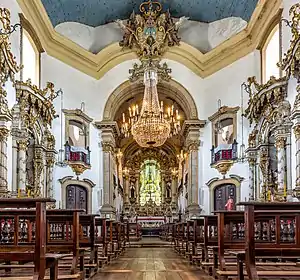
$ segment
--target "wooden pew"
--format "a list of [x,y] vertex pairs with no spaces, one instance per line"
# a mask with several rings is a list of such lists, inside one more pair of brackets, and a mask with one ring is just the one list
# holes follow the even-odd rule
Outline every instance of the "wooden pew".
[[[7,220],[9,218],[7,210],[0,215],[0,219],[4,221],[1,225],[1,235],[6,240],[2,240],[0,248],[0,260],[4,261],[9,264],[12,261],[18,261],[33,262],[33,267],[34,269],[33,276],[25,277],[24,280],[31,279],[36,279],[40,280],[45,279],[46,269],[50,267],[50,279],[55,280],[59,279],[58,274],[58,260],[64,255],[58,254],[51,254],[47,253],[46,238],[46,202],[56,202],[52,199],[35,199],[29,198],[7,199],[1,198],[0,203],[1,212],[6,208],[10,208],[9,212],[19,208],[19,212],[14,216],[10,227]],[[19,234],[19,223],[22,222],[19,216],[25,209],[31,208],[35,208],[34,215],[35,213],[35,234],[33,242],[23,242],[22,228],[21,230],[21,234]],[[11,268],[7,267],[5,272],[9,272]]]
[[[300,211],[294,212],[298,210],[282,210],[280,206],[277,210],[271,209],[254,211],[251,213],[251,226],[253,226],[252,236],[254,245],[251,249],[251,254],[255,254],[252,260],[256,263],[258,270],[256,274],[264,278],[271,277],[281,277],[285,276],[289,278],[294,277],[300,278],[300,269],[296,269],[296,262],[274,262],[275,259],[288,260],[294,256],[299,256],[300,248],[295,237],[293,242],[281,242],[280,235],[281,231],[280,222],[283,219],[288,219],[297,220],[300,215]],[[243,264],[246,257],[246,268],[247,266],[247,260],[245,253],[249,245],[247,237],[245,239],[245,232],[248,236],[249,231],[245,222],[246,212],[236,211],[218,211],[218,250],[214,252],[214,271],[221,279],[225,279],[236,276],[240,279],[244,279]],[[236,257],[236,262],[229,261],[225,261],[225,250]],[[255,256],[265,261],[256,261]],[[252,278],[248,275],[250,279],[260,279],[258,278]]]
[[[60,256],[61,261],[58,266],[60,272],[64,272],[64,275],[57,276],[58,278],[65,279],[82,279],[84,272],[83,256],[84,250],[79,245],[79,213],[85,210],[73,210],[55,209],[55,210],[46,210],[46,222],[45,229],[47,234],[45,248],[47,253],[57,254],[62,252],[65,254]],[[36,215],[34,210],[25,209],[3,209],[0,213],[0,215],[13,218],[14,220],[23,221],[21,229],[22,235],[22,240],[18,244],[20,250],[26,250],[26,246],[33,246],[33,241],[37,239],[36,231],[37,223]],[[20,268],[23,266],[11,265],[1,265],[2,269]],[[77,269],[80,263],[80,273]],[[30,264],[25,266],[30,269]]]
[[110,257],[108,256],[107,237],[106,239],[107,234],[106,225],[106,220],[107,219],[98,217],[95,219],[96,231],[96,243],[98,246],[98,256],[99,266],[102,267],[110,262]]
[[[243,279],[243,273],[242,264],[245,260],[247,275],[250,280],[256,280],[261,277],[265,278],[270,277],[282,277],[295,278],[300,279],[300,270],[296,270],[292,269],[281,271],[270,270],[266,271],[258,271],[257,266],[256,257],[260,257],[266,255],[283,259],[290,257],[294,257],[298,259],[300,255],[300,203],[282,202],[263,203],[259,202],[244,202],[239,204],[245,207],[244,215],[245,219],[245,251],[240,251],[237,255],[237,260],[240,264],[238,270],[239,277]],[[272,218],[274,230],[274,234],[268,236],[272,241],[268,243],[256,239],[256,229],[255,224],[257,220],[262,220],[263,217]],[[285,226],[287,220],[291,221],[293,228],[290,235],[290,239],[285,239],[289,235]]]

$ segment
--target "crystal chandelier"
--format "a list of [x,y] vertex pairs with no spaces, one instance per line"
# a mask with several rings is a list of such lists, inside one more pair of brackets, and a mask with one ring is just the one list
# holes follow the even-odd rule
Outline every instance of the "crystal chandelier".
[[129,107],[129,119],[127,122],[124,113],[121,128],[121,132],[125,137],[129,137],[131,134],[138,144],[142,147],[158,147],[163,145],[168,138],[178,134],[180,130],[180,117],[177,109],[174,115],[174,105],[169,107],[166,114],[164,112],[163,102],[159,103],[157,88],[157,71],[155,67],[149,67],[145,69],[144,76],[144,83],[145,87],[143,101],[140,113],[138,105],[136,105]]

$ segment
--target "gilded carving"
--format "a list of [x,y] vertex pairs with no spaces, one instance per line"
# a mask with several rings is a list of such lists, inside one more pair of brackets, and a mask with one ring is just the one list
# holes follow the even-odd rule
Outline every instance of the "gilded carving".
[[223,161],[217,162],[214,166],[214,168],[218,170],[218,172],[224,176],[225,179],[225,176],[232,166],[234,162],[235,161],[230,160],[228,161]]
[[299,67],[300,59],[300,45],[299,47],[300,39],[299,33],[300,17],[300,4],[298,3],[297,3],[290,8],[289,14],[291,18],[291,21],[286,21],[289,26],[290,26],[292,34],[292,40],[291,40],[289,48],[283,59],[281,63],[278,63],[278,65],[281,69],[285,71],[288,77],[292,76],[296,78],[299,83],[300,77]]
[[259,122],[263,118],[268,119],[266,120],[271,121],[272,115],[273,110],[284,100],[287,95],[287,82],[286,77],[277,79],[275,77],[271,77],[269,81],[265,84],[260,84],[257,82],[255,77],[250,77],[248,80],[249,97],[248,106],[245,112],[245,116],[250,120],[250,124]]
[[296,139],[296,140],[300,140],[300,125],[297,125],[293,128]]
[[200,144],[200,140],[188,140],[187,143],[187,147],[189,152],[194,151],[198,151]]
[[284,138],[280,137],[281,138],[277,138],[275,142],[275,147],[276,145],[277,150],[284,149],[286,142],[286,140]]
[[248,139],[248,146],[251,147],[255,147],[256,145],[256,139],[258,132],[258,130],[256,129],[254,130],[249,134]]
[[101,144],[103,152],[112,153],[114,153],[114,144],[111,142],[106,142],[102,141]]
[[7,128],[3,127],[1,127],[0,130],[0,142],[2,142],[6,141],[9,133],[9,130]]
[[157,58],[163,55],[167,48],[172,46],[179,45],[180,39],[178,36],[178,30],[187,18],[185,17],[181,17],[178,22],[174,23],[169,11],[162,13],[162,7],[161,3],[154,1],[148,1],[140,4],[140,14],[136,14],[133,12],[125,24],[120,20],[115,21],[124,32],[123,38],[119,43],[121,47],[130,49],[137,48],[137,53],[140,58],[144,59]]
[[126,163],[125,163],[130,169],[135,170],[139,170],[141,165],[144,160],[149,159],[154,159],[158,161],[160,164],[162,168],[163,166],[165,170],[168,170],[177,166],[177,161],[176,159],[169,156],[166,152],[161,149],[157,148],[151,148],[153,149],[148,148],[150,149],[144,149],[142,150],[140,149],[127,159]]
[[27,148],[28,144],[28,140],[26,139],[22,139],[24,140],[19,140],[17,141],[18,145],[20,151],[21,150],[25,151]]

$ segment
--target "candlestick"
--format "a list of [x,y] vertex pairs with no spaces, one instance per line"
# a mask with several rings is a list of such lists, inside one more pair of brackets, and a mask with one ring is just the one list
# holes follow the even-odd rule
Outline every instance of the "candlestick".
[[268,199],[269,203],[271,199],[271,192],[272,191],[268,190]]

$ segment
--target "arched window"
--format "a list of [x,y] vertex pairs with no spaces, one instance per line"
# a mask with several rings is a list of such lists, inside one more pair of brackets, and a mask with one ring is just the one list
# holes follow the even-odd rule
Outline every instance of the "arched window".
[[269,80],[271,76],[276,76],[274,77],[279,78],[281,75],[280,69],[277,66],[277,64],[280,60],[280,31],[279,24],[277,24],[272,30],[267,37],[261,50],[262,64],[262,82],[265,83]]
[[141,189],[140,190],[140,203],[143,207],[147,202],[154,202],[158,207],[161,203],[161,196],[162,196],[160,184],[161,180],[160,169],[159,164],[154,160],[145,160],[141,167],[140,178]]
[[23,68],[22,72],[24,81],[31,79],[32,83],[40,87],[40,73],[41,53],[44,52],[43,48],[39,39],[35,31],[27,19],[20,13],[20,20],[22,27],[22,62]]

